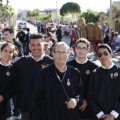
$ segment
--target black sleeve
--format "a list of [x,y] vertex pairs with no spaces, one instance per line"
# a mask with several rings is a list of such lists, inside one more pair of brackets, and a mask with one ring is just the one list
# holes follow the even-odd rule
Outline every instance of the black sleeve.
[[95,77],[94,76],[95,72],[93,71],[91,74],[90,79],[88,85],[87,96],[86,96],[88,104],[90,108],[96,115],[100,112],[102,111],[99,106],[96,102],[94,98],[94,83]]
[[31,107],[30,116],[30,120],[41,120],[41,118],[42,112],[41,114],[42,110],[42,103],[43,99],[44,87],[44,77],[42,71],[43,70],[41,70],[38,76],[38,79],[37,80],[34,89],[35,87],[33,94],[32,102]]
[[16,79],[16,72],[14,67],[12,65],[12,68],[9,68],[13,70],[7,70],[10,71],[10,77],[9,75],[10,79],[9,77],[10,83],[10,84],[5,93],[2,94],[2,95],[4,99],[4,101],[8,101],[13,95],[14,97],[14,95],[16,91],[16,85],[17,83],[15,77]]

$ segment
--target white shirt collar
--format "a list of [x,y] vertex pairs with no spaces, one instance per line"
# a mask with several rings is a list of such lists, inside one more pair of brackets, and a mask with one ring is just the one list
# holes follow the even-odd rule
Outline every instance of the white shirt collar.
[[76,62],[80,64],[85,64],[88,60],[88,58],[85,58],[87,59],[83,62],[82,63],[77,60],[77,58],[75,58]]
[[0,60],[0,64],[4,66],[9,66],[10,64],[10,63],[6,65],[4,65]]
[[103,66],[100,66],[104,69],[110,69],[115,65],[112,61],[112,63],[109,68],[107,68]]
[[37,62],[38,62],[42,60],[43,60],[43,59],[45,55],[44,52],[39,59],[37,61],[35,60],[33,55],[31,53],[30,56]]

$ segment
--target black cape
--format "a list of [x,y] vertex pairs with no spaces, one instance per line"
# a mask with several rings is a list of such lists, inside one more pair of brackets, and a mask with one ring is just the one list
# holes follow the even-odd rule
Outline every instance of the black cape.
[[16,80],[15,78],[16,74],[15,69],[12,65],[4,66],[0,64],[0,96],[1,94],[4,100],[2,100],[4,101],[0,103],[0,117],[2,114],[6,114],[7,112],[7,106],[8,100],[14,96],[16,88]]
[[[83,64],[78,64],[80,63],[76,62],[75,58],[74,60],[68,62],[67,64],[76,68],[80,71],[82,83],[83,83],[84,94],[83,95],[83,99],[86,99],[86,95],[88,87],[88,83],[90,78],[90,75],[94,69],[98,67],[97,65],[92,62],[88,60],[87,62]],[[88,105],[85,110],[80,112],[80,118],[83,119],[88,119],[92,117],[92,115],[91,117],[92,113]]]
[[[69,111],[65,103],[67,99],[60,83],[55,72],[56,71],[55,68],[56,70],[54,63],[46,68],[40,71],[35,87],[31,109],[31,113],[30,114],[31,120],[79,120],[79,113],[78,106],[82,104],[82,83],[80,79],[80,75],[79,71],[75,68],[69,66],[67,67],[67,71],[62,83],[67,93],[70,98],[75,98],[78,96],[79,96],[79,100],[78,104],[75,109],[70,109]],[[70,87],[68,84],[67,86],[68,78],[70,82]]]
[[[120,68],[118,66],[114,65],[113,67],[109,69],[105,69],[101,67],[98,68],[93,71],[91,75],[88,88],[87,99],[89,105],[91,109],[94,113],[94,119],[98,113],[102,111],[106,114],[111,114],[109,113],[113,110],[120,114]],[[119,115],[117,119],[118,119],[120,120],[120,119]]]
[[17,78],[16,78],[18,82],[17,83],[16,100],[16,107],[20,109],[23,113],[29,112],[31,104],[31,100],[34,87],[34,85],[36,81],[40,68],[41,69],[47,66],[52,63],[53,63],[53,59],[47,55],[45,55],[42,60],[41,60],[37,62],[30,56],[21,57],[17,62],[13,63],[13,64],[15,67],[17,71]]

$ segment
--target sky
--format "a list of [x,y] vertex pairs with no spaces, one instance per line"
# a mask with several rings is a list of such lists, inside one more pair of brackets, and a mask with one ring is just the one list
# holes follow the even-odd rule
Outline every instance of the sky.
[[[87,9],[89,9],[99,12],[103,11],[106,12],[107,10],[108,8],[109,10],[110,4],[110,0],[9,0],[9,5],[11,5],[14,9],[16,13],[18,9],[25,9],[32,10],[38,8],[40,10],[42,10],[52,8],[56,9],[56,2],[57,4],[57,8],[61,8],[63,4],[67,3],[68,2],[74,2],[78,3],[80,7],[82,12],[87,11]],[[120,0],[112,0],[112,2],[116,1],[120,1]],[[3,0],[4,2],[7,0]]]

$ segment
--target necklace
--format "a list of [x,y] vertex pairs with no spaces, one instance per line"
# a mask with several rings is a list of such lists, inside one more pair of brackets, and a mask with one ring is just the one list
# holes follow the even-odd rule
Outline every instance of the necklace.
[[61,80],[60,78],[61,77],[57,74],[56,69],[55,67],[55,73],[59,81],[62,83],[66,74],[67,70],[67,66],[65,69],[65,72]]

